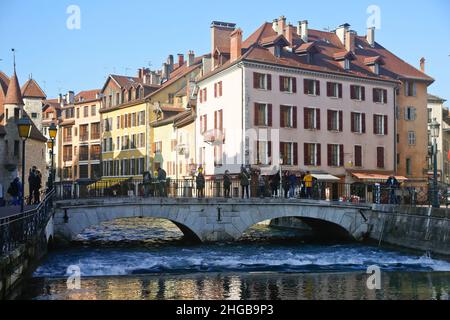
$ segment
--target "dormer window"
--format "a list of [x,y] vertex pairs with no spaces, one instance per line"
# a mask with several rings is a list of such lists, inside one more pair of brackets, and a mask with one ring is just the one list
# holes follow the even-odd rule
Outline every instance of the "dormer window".
[[356,59],[355,55],[350,51],[343,51],[337,53],[333,55],[334,60],[339,62],[341,66],[344,70],[350,70],[351,68],[351,60],[352,60]]
[[380,75],[380,67],[383,63],[384,65],[383,59],[379,56],[375,56],[373,57],[369,57],[364,60],[365,65],[369,67],[372,73],[377,74],[375,75]]
[[374,73],[378,75],[379,75],[380,68],[378,63],[375,63],[373,67],[373,73]]
[[344,69],[346,70],[350,70],[351,66],[350,61],[349,59],[345,59],[344,62]]

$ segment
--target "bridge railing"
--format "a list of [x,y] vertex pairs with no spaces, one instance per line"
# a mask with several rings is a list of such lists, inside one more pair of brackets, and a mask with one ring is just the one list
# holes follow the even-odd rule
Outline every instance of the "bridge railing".
[[45,227],[51,217],[53,200],[55,196],[55,190],[48,193],[43,201],[36,207],[30,210],[17,214],[5,217],[0,219],[0,256],[12,251],[22,244],[34,237],[37,233]]
[[[432,187],[409,187],[403,186],[392,188],[384,184],[352,183],[343,183],[321,182],[315,181],[310,191],[299,182],[294,188],[293,193],[295,198],[354,203],[361,203],[398,204],[414,206],[431,206],[433,198]],[[159,197],[182,198],[193,198],[202,196],[195,179],[168,179],[164,181],[154,180],[144,183],[143,179],[112,179],[94,182],[88,185],[69,181],[56,184],[57,199],[97,198],[108,197]],[[224,186],[224,182],[222,178],[206,180],[203,190],[203,198],[221,198],[227,196],[234,198],[242,197],[242,189],[239,178],[232,178],[230,189],[227,194]],[[270,197],[283,198],[291,196],[289,185],[283,185],[280,192],[280,186],[273,185],[267,180],[264,187],[260,188],[256,179],[252,179],[249,188],[250,197]],[[450,202],[450,194],[448,185],[439,185],[439,200],[442,206],[447,206]]]

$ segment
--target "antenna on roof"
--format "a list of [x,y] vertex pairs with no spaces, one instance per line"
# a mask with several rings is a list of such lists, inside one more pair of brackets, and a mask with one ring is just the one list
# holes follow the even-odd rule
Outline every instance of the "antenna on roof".
[[330,32],[331,28],[328,26],[329,27],[324,27],[323,30],[329,32]]
[[152,64],[152,62],[150,61],[148,61],[148,65],[151,70]]
[[16,68],[16,66],[15,54],[15,50],[13,47],[11,50],[13,54],[13,60],[14,72]]

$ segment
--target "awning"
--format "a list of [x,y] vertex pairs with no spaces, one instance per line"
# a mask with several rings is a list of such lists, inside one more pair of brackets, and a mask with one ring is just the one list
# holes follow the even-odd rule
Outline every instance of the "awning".
[[[378,174],[366,173],[352,173],[352,175],[356,178],[365,182],[370,182],[385,183],[391,175]],[[395,176],[395,177],[399,182],[403,182],[408,180],[406,177],[402,176]]]
[[317,181],[322,182],[337,182],[341,181],[341,179],[330,174],[310,174],[314,177],[313,178],[317,179]]

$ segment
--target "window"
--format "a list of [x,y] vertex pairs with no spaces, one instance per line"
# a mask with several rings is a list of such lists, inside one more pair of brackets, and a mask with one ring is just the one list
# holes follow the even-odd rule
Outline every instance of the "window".
[[135,127],[136,125],[136,113],[132,113],[131,118],[131,127]]
[[221,97],[223,93],[222,90],[222,81],[215,83],[214,86],[214,95],[217,99],[217,97]]
[[328,166],[336,167],[340,167],[344,165],[344,145],[333,144],[329,144],[328,147]]
[[406,81],[404,85],[405,91],[405,96],[411,97],[415,97],[416,95],[416,82],[414,81]]
[[351,85],[350,88],[350,95],[352,100],[363,101],[365,101],[365,87],[363,86]]
[[321,164],[321,146],[320,144],[310,143],[305,143],[304,146],[304,162],[305,166],[320,166]]
[[214,129],[224,130],[223,129],[223,110],[219,110],[214,112]]
[[433,113],[431,108],[428,108],[428,123],[431,123],[433,120]]
[[356,145],[354,147],[354,166],[357,167],[362,167],[362,146]]
[[254,114],[254,122],[255,126],[272,126],[272,105],[270,104],[259,103],[255,103]]
[[20,109],[18,108],[14,108],[14,118],[15,120],[19,120],[20,116]]
[[222,145],[215,145],[214,148],[214,165],[215,167],[219,167],[222,166],[223,162],[222,160],[223,158],[222,149]]
[[280,142],[280,153],[283,161],[283,165],[290,165],[290,166],[294,165],[294,166],[298,165],[298,145],[297,143],[285,142]]
[[96,106],[94,105],[92,106],[91,107],[91,116],[95,116],[96,114]]
[[77,137],[78,135],[78,128],[76,127],[74,127],[74,136]]
[[138,148],[144,148],[145,146],[145,135],[144,133],[140,133],[139,135],[138,142]]
[[351,115],[351,132],[356,133],[364,133],[366,132],[365,115],[364,113],[358,113],[352,112]]
[[344,62],[344,66],[345,70],[350,70],[351,66],[350,61],[349,59],[345,59]]
[[89,140],[89,133],[88,124],[84,125],[80,125],[79,131],[80,133],[80,137],[79,135],[80,141],[85,141]]
[[379,115],[374,115],[374,134],[377,135],[387,135],[388,133],[388,118],[387,116]]
[[297,128],[297,107],[293,106],[285,106],[281,105],[280,108],[280,127],[283,128]]
[[91,139],[100,139],[100,123],[94,123],[92,124],[91,125]]
[[408,176],[412,175],[412,163],[410,158],[407,158],[406,161],[406,175],[408,175]]
[[405,120],[408,121],[412,121],[416,120],[416,108],[412,107],[405,107]]
[[342,98],[342,84],[338,83],[331,82],[327,82],[327,96],[329,97],[338,98]]
[[204,115],[200,117],[200,133],[202,133],[202,134],[206,132],[208,127],[207,122],[207,115]]
[[296,93],[297,91],[296,78],[294,77],[290,77],[280,76],[279,80],[280,82],[280,91],[283,92],[292,93]]
[[256,151],[257,149],[256,156],[257,156],[256,163],[259,165],[270,165],[271,163],[272,143],[269,141],[257,141],[256,144]]
[[76,117],[77,119],[80,118],[80,110],[78,107],[76,110]]
[[121,140],[120,137],[117,137],[116,140],[116,147],[117,149],[115,150],[121,150],[121,142],[120,144]]
[[35,119],[38,118],[38,114],[33,112],[32,114],[31,112],[31,118]]
[[410,146],[414,146],[416,143],[416,135],[415,131],[409,131],[408,134],[408,143]]
[[304,93],[308,95],[319,96],[320,94],[320,81],[316,80],[306,79],[304,79]]
[[162,153],[162,143],[160,140],[159,142],[155,142],[155,153]]
[[71,142],[72,140],[72,127],[68,127],[63,129],[63,142]]
[[72,146],[64,146],[63,149],[63,161],[72,161]]
[[139,125],[145,125],[145,111],[140,111],[138,117],[139,117],[138,121]]
[[83,111],[83,117],[89,117],[89,106],[84,106]]
[[377,167],[380,168],[380,169],[385,167],[384,156],[384,147],[377,147]]
[[331,110],[327,110],[327,123],[328,131],[335,131],[342,132],[343,130],[343,112],[341,111]]
[[386,104],[388,100],[387,97],[387,90],[383,89],[375,88],[373,90],[373,102],[378,103]]
[[310,130],[320,130],[320,109],[312,108],[304,108],[304,128]]
[[206,102],[207,102],[207,88],[204,88],[203,91],[203,101]]
[[263,74],[254,72],[253,75],[253,87],[256,89],[267,90],[271,90],[272,88],[272,76],[269,74]]
[[169,93],[168,96],[168,102],[169,104],[173,104],[174,102],[174,97],[175,97],[174,93]]
[[89,147],[87,146],[80,146],[79,151],[79,160],[82,161],[88,161],[89,159]]

